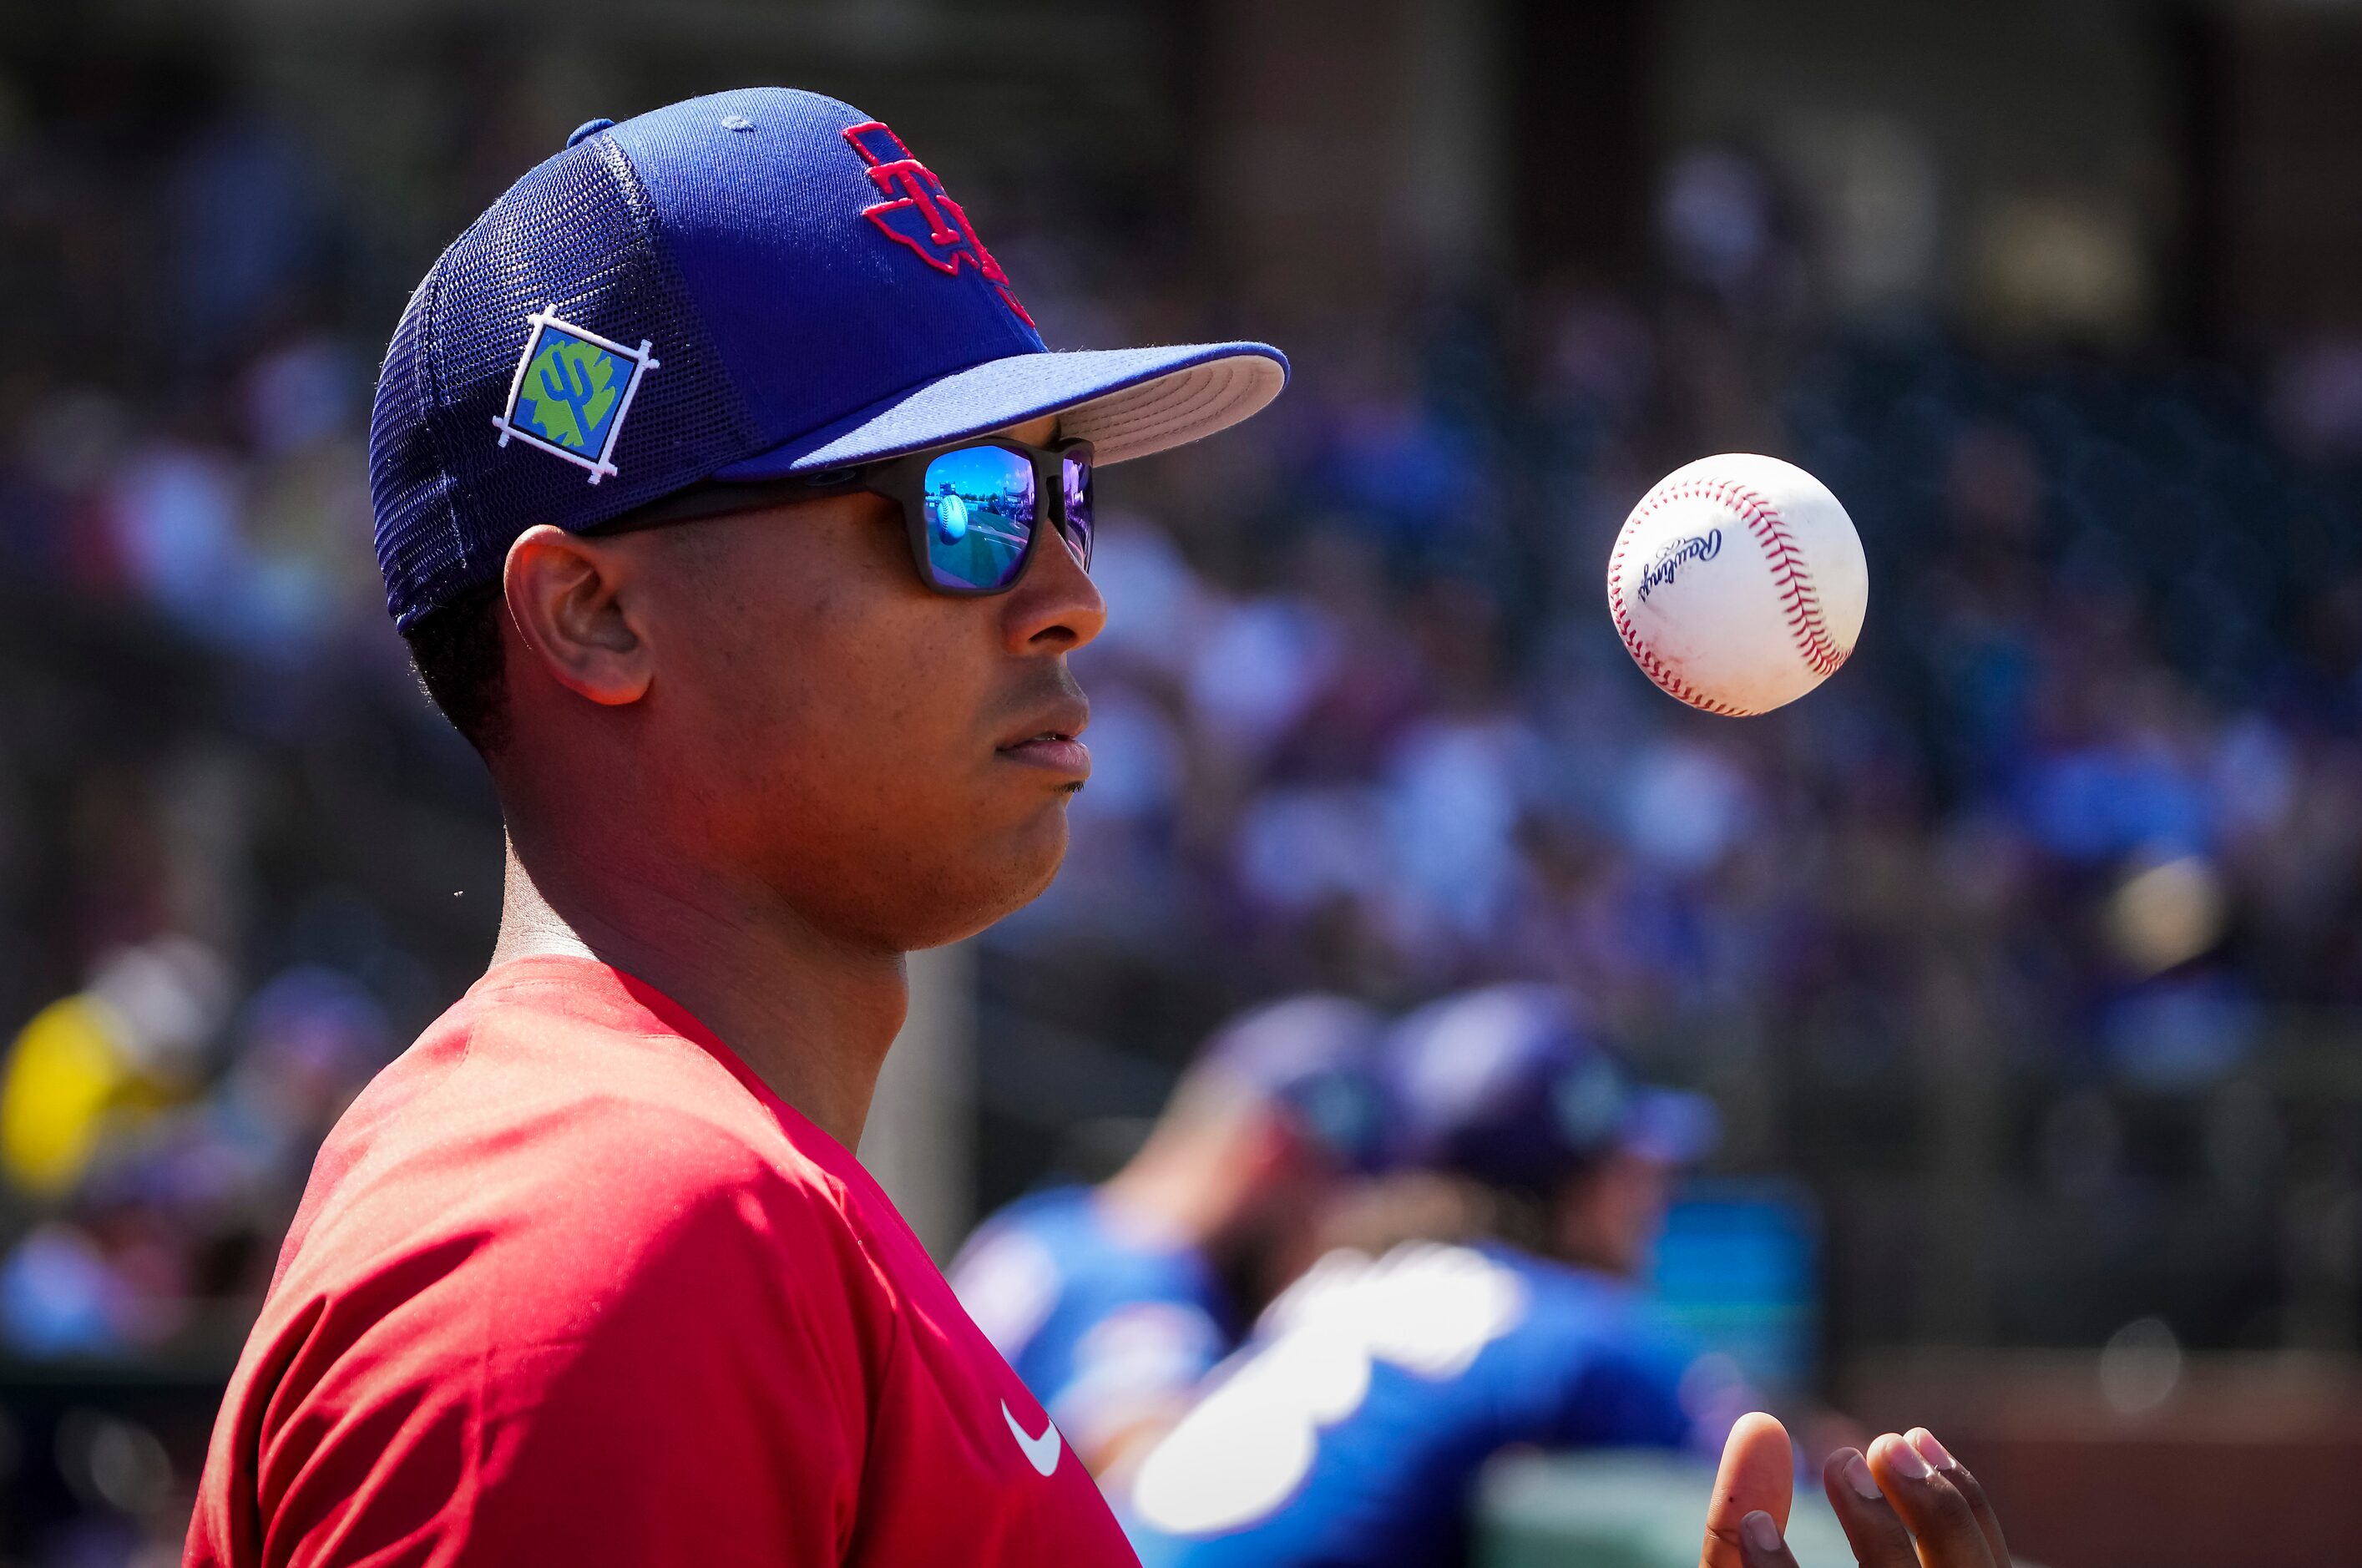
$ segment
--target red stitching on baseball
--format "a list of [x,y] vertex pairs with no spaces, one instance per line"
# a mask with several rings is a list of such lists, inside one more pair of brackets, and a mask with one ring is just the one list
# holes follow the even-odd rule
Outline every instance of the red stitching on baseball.
[[[1759,493],[1727,479],[1706,481],[1694,479],[1656,491],[1643,502],[1639,514],[1649,515],[1672,499],[1696,497],[1714,500],[1743,519],[1765,554],[1781,602],[1786,607],[1785,620],[1800,654],[1817,675],[1826,678],[1843,663],[1850,651],[1838,648],[1829,635],[1812,578],[1797,544],[1774,508]],[[1614,595],[1619,625],[1623,623],[1619,592]],[[1614,567],[1621,568],[1621,536]],[[1634,646],[1632,636],[1627,635],[1628,647]]]
[[1621,585],[1626,546],[1621,536],[1612,554],[1608,585],[1611,613],[1624,643],[1638,665],[1663,690],[1695,708],[1723,716],[1750,716],[1757,711],[1737,707],[1708,697],[1692,688],[1645,646],[1626,611]]

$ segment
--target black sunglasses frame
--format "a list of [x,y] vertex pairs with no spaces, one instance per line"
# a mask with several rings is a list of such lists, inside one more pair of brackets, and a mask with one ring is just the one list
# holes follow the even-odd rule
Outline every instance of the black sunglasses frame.
[[[1080,437],[1038,447],[1004,436],[988,436],[955,442],[863,465],[782,480],[739,482],[709,480],[661,499],[585,531],[597,535],[618,534],[712,518],[829,496],[866,492],[894,502],[901,513],[914,569],[928,591],[956,599],[991,597],[1012,591],[1027,574],[1046,519],[1086,572],[1089,571],[1096,518],[1077,525],[1069,518],[1064,470],[1067,458],[1079,456],[1084,466],[1084,493],[1091,493],[1096,465],[1093,444]],[[992,446],[1027,458],[1034,474],[1036,514],[1007,583],[991,587],[944,583],[936,578],[928,545],[925,518],[925,474],[932,462],[952,452]]]

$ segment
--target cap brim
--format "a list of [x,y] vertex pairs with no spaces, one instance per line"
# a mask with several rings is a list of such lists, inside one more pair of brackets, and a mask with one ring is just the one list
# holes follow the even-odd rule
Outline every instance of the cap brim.
[[1091,440],[1099,463],[1122,461],[1193,441],[1248,417],[1275,399],[1288,379],[1287,360],[1277,349],[1256,342],[1026,354],[978,364],[909,389],[835,424],[719,470],[716,480],[749,482],[844,467],[966,438],[1047,414],[1059,414],[1061,436]]

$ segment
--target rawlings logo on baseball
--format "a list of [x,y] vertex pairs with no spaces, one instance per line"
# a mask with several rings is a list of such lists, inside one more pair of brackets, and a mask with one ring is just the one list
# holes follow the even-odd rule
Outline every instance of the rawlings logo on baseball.
[[[1606,583],[1610,611],[1619,635],[1643,672],[1666,692],[1703,711],[1734,716],[1765,712],[1811,691],[1848,658],[1863,623],[1867,595],[1867,564],[1857,532],[1836,497],[1808,472],[1773,458],[1736,453],[1701,459],[1669,475],[1639,502],[1623,526],[1611,556]],[[1712,572],[1690,572],[1690,564],[1719,559]],[[1678,594],[1657,592],[1678,580],[1685,585]]]
[[1713,529],[1703,535],[1681,539],[1665,547],[1643,573],[1636,591],[1644,603],[1655,589],[1673,582],[1681,563],[1692,560],[1702,562],[1713,560],[1721,551],[1722,536],[1720,529]]

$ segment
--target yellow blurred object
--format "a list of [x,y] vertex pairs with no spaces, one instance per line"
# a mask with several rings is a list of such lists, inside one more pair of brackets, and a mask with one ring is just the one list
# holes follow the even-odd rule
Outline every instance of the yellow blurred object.
[[2147,867],[2128,877],[2114,893],[2106,911],[2108,933],[2120,956],[2142,976],[2153,976],[2193,959],[2213,948],[2224,933],[2225,901],[2219,877],[2203,857],[2187,856]]
[[13,1043],[0,1084],[0,1165],[14,1186],[40,1197],[56,1197],[70,1189],[89,1164],[107,1115],[137,1083],[111,1009],[84,993],[50,1004],[32,1018]]

